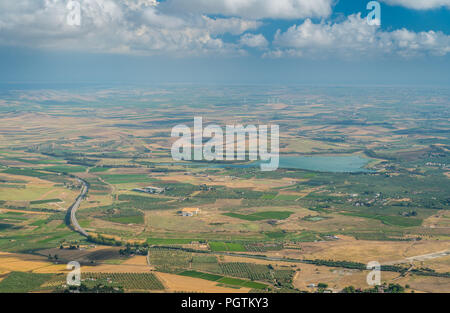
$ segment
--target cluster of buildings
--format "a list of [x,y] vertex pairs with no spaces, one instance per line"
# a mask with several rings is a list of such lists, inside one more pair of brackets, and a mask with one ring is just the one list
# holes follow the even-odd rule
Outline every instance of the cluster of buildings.
[[198,208],[185,208],[180,211],[179,212],[180,215],[185,217],[189,217],[198,215],[200,213],[200,209]]
[[147,186],[149,187],[139,188],[133,189],[133,191],[146,193],[153,194],[160,194],[164,192],[166,190],[163,188],[155,187],[151,186]]
[[428,162],[424,165],[434,167],[438,167],[442,169],[448,169],[450,168],[449,165],[448,165],[444,163],[440,163]]
[[[147,186],[149,187],[137,188],[133,189],[133,191],[151,194],[161,194],[165,192],[165,188],[156,187],[152,186]],[[200,213],[200,209],[198,208],[185,208],[179,211],[178,210],[178,214],[185,217],[189,217],[196,216]],[[202,190],[212,190],[214,189],[206,186],[207,185],[202,185]]]

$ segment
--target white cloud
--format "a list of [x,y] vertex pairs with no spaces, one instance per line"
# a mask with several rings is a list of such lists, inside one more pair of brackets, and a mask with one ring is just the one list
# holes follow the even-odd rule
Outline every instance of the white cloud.
[[397,5],[406,7],[411,9],[422,10],[434,9],[444,7],[450,8],[450,0],[381,0],[384,2],[389,5]]
[[206,16],[202,15],[201,17],[203,21],[205,28],[209,30],[213,34],[222,34],[229,33],[233,35],[239,35],[249,30],[255,30],[259,28],[262,24],[261,22],[252,20],[247,20],[239,18],[210,18]]
[[412,57],[422,55],[433,55],[442,56],[450,53],[450,36],[440,32],[431,31],[418,33],[403,29],[388,32],[382,30],[378,27],[368,25],[367,21],[358,14],[349,16],[343,23],[323,23],[315,24],[309,19],[305,20],[303,24],[291,26],[286,32],[277,31],[274,41],[275,52],[266,53],[266,57],[296,56],[309,57],[313,58],[334,56],[347,58],[380,56],[385,55],[399,55],[405,57]]
[[265,37],[261,34],[250,34],[248,33],[241,36],[240,41],[241,45],[243,45],[254,48],[263,48],[268,46],[268,42]]
[[[294,25],[285,31],[278,31],[275,36],[272,50],[268,51],[269,41],[261,34],[250,34],[260,28],[263,23],[259,18],[289,18],[295,16],[325,16],[330,13],[332,0],[214,0],[169,0],[159,3],[154,0],[80,0],[82,9],[82,21],[80,27],[69,26],[66,22],[67,13],[66,0],[13,0],[0,2],[0,45],[24,46],[42,49],[151,55],[155,54],[180,56],[195,55],[239,55],[246,54],[248,48],[262,48],[266,57],[317,57],[336,56],[348,58],[387,55],[399,55],[409,57],[420,55],[445,55],[449,53],[449,36],[439,31],[432,31],[415,33],[404,29],[386,32],[377,27],[368,25],[360,15],[352,15],[342,22],[333,24],[323,22],[315,25],[309,18],[299,25]],[[214,18],[205,14],[214,12],[222,16]],[[177,10],[173,10],[175,5],[179,6]],[[392,2],[402,0],[385,0]],[[436,4],[438,0],[430,0]]]
[[66,19],[68,12],[65,0],[16,0],[6,4],[0,1],[0,45],[31,46],[35,48],[67,50],[79,50],[92,52],[113,53],[130,53],[151,55],[169,53],[182,56],[188,55],[221,54],[242,54],[246,52],[236,44],[224,42],[219,36],[228,33],[235,35],[239,35],[249,30],[255,30],[260,26],[261,22],[239,18],[212,18],[202,15],[169,14],[160,10],[155,0],[80,0],[82,11],[81,27],[67,26]]
[[326,17],[330,15],[332,11],[332,6],[335,0],[168,0],[160,4],[163,9],[195,13],[208,14],[219,14],[227,16],[235,16],[253,19],[275,18],[284,19],[294,19],[310,17]]

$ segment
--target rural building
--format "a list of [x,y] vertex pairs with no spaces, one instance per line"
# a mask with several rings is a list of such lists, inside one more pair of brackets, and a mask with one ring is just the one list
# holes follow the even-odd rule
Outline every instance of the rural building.
[[147,187],[134,189],[133,190],[133,191],[142,192],[152,194],[160,194],[164,192],[165,190],[166,189],[157,187],[149,186]]
[[200,209],[198,208],[184,208],[184,209],[180,211],[181,215],[186,217],[198,215],[200,211]]

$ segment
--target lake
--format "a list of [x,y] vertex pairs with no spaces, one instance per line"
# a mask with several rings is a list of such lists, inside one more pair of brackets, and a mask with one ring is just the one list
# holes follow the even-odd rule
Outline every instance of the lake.
[[370,162],[370,159],[364,158],[358,155],[352,155],[348,156],[292,156],[280,157],[280,161],[279,168],[289,168],[323,172],[330,172],[339,173],[348,172],[352,173],[359,172],[372,172],[364,167]]
[[[284,168],[299,169],[322,172],[346,173],[374,172],[365,168],[364,168],[371,160],[367,158],[364,158],[358,155],[348,155],[344,156],[280,156],[279,168]],[[193,163],[199,166],[203,166],[209,168],[223,168],[227,167],[236,168],[243,168],[256,167],[260,165],[260,161],[244,164],[222,163]]]

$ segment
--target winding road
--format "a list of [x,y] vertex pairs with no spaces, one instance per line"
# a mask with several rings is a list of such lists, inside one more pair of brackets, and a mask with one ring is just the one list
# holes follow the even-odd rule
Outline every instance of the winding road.
[[86,195],[89,189],[88,184],[83,180],[77,177],[75,178],[82,184],[82,188],[80,193],[70,208],[68,209],[66,217],[66,223],[68,223],[68,226],[72,227],[74,231],[75,231],[86,237],[90,236],[88,234],[79,224],[76,217],[76,212],[78,209],[82,201]]

